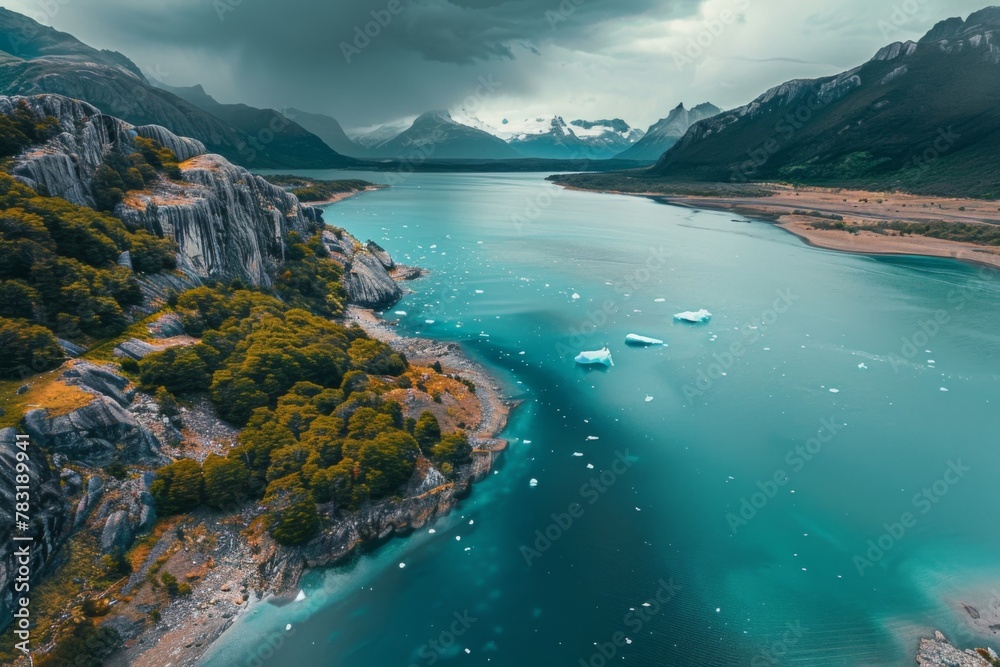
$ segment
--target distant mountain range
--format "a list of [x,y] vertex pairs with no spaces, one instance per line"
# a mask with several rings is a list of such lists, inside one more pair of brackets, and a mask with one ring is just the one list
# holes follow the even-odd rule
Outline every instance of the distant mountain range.
[[589,160],[619,159],[653,162],[695,122],[720,110],[706,103],[688,111],[682,106],[644,132],[619,119],[565,121],[560,115],[504,120],[497,129],[464,112],[435,111],[423,114],[411,122],[389,123],[349,137],[335,117],[296,109],[262,109],[243,104],[221,104],[200,86],[174,87],[146,77],[132,61],[120,53],[95,49],[68,35],[0,7],[0,95],[55,93],[89,102],[107,113],[138,125],[160,124],[176,134],[200,139],[208,149],[242,165],[257,168],[334,168],[356,166],[365,159],[478,160]]
[[669,149],[680,140],[691,126],[697,122],[716,115],[723,111],[710,103],[702,103],[689,110],[681,104],[666,117],[651,126],[642,138],[616,156],[620,159],[640,160],[650,162],[655,162]]
[[674,180],[725,181],[781,180],[823,185],[855,185],[879,189],[900,189],[942,195],[1000,197],[1000,68],[1000,8],[992,7],[971,14],[968,19],[952,18],[939,23],[917,42],[898,42],[882,48],[869,62],[836,76],[789,81],[764,93],[749,104],[696,123],[657,163],[649,174]]
[[500,129],[493,132],[507,140],[512,147],[527,157],[554,159],[605,159],[613,157],[643,136],[642,131],[634,129],[621,119],[591,121],[575,120],[567,124],[561,116],[544,116],[515,121],[504,119]]
[[433,111],[421,115],[406,129],[400,133],[368,148],[368,154],[373,157],[408,159],[412,160],[441,159],[516,159],[524,157],[501,139],[485,131],[456,122],[448,111]]
[[[680,106],[668,117],[653,125],[648,132],[633,128],[622,119],[574,120],[567,122],[559,115],[534,117],[518,120],[506,119],[497,127],[462,112],[437,111],[425,114],[411,123],[402,121],[367,129],[352,136],[353,146],[329,144],[340,152],[358,157],[405,158],[417,147],[435,145],[434,157],[461,157],[465,159],[501,159],[592,160],[617,159],[655,162],[663,152],[679,139],[691,124],[721,111],[710,104],[703,104],[689,111]],[[312,125],[303,117],[295,116],[307,128],[323,137],[318,125]],[[641,151],[629,152],[637,146],[641,146]],[[336,123],[331,117],[327,122]]]
[[70,35],[40,24],[25,16],[0,7],[0,95],[56,93],[88,102],[105,112],[137,125],[159,124],[179,135],[200,139],[211,151],[219,153],[237,163],[258,168],[334,168],[354,165],[355,161],[339,154],[316,137],[274,111],[256,109],[242,105],[221,105],[199,88],[186,89],[193,102],[151,84],[134,63],[120,53],[93,49]]

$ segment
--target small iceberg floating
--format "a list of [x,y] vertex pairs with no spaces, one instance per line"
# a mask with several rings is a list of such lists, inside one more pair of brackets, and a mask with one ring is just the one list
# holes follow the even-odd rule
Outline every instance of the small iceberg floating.
[[674,316],[675,320],[684,321],[694,323],[704,323],[710,321],[712,317],[711,313],[704,309],[697,311],[689,311],[675,314]]
[[647,346],[664,345],[664,341],[658,339],[631,333],[626,336],[625,340],[626,344],[637,346]]
[[606,347],[600,350],[594,351],[582,351],[574,360],[577,364],[584,365],[602,365],[610,367],[614,365],[611,353],[609,349]]

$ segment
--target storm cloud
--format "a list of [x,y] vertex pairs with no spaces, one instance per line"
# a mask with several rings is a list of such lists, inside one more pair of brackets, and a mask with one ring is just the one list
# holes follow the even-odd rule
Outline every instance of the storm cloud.
[[[745,103],[767,88],[788,79],[829,75],[863,62],[887,42],[918,38],[938,20],[978,9],[983,0],[851,0],[819,6],[794,0],[352,0],[346,3],[311,0],[178,0],[138,3],[131,0],[16,0],[5,5],[75,36],[95,47],[122,51],[152,76],[174,87],[201,83],[217,100],[277,108],[294,107],[332,115],[351,128],[415,116],[427,110],[475,107],[467,110],[494,124],[504,117],[558,114],[574,118],[620,117],[643,128],[681,102],[691,105],[708,100],[725,108]],[[481,76],[497,82],[496,91],[476,96]]]

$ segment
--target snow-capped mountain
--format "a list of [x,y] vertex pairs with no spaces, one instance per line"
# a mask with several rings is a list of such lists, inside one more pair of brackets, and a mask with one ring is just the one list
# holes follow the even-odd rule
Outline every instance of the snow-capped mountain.
[[575,120],[568,123],[560,116],[538,116],[519,119],[504,118],[499,127],[494,127],[473,116],[459,113],[453,114],[455,121],[491,133],[505,141],[525,157],[553,159],[604,159],[612,157],[637,141],[643,134],[641,130],[636,130],[620,119],[591,121]]
[[395,121],[390,123],[361,128],[348,132],[349,137],[357,144],[367,149],[371,149],[377,146],[393,139],[400,135],[412,125],[413,118]]
[[679,141],[693,124],[699,121],[719,114],[722,110],[709,103],[702,103],[689,110],[681,104],[677,107],[666,117],[651,126],[642,138],[625,150],[617,155],[618,158],[654,162],[667,150]]
[[420,146],[434,146],[433,158],[492,159],[540,158],[545,159],[609,159],[638,142],[645,133],[620,119],[588,121],[574,120],[568,123],[560,116],[538,116],[519,119],[505,118],[497,125],[492,125],[461,109],[456,111],[441,111],[429,112],[412,121],[402,121],[356,131],[351,137],[354,142],[368,149],[368,154],[377,157],[404,157]]

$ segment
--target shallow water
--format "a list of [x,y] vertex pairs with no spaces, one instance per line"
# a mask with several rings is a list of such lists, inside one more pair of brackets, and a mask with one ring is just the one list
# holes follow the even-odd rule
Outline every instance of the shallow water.
[[[637,665],[911,665],[918,635],[936,627],[966,647],[991,642],[967,631],[958,602],[986,605],[991,587],[1000,590],[1000,530],[993,514],[1000,463],[1000,283],[997,274],[947,260],[856,256],[810,248],[779,229],[724,213],[688,210],[643,199],[558,190],[535,174],[512,175],[413,175],[388,190],[363,194],[327,209],[326,221],[384,245],[398,261],[432,270],[386,317],[400,319],[400,332],[456,341],[502,375],[512,394],[526,399],[505,433],[513,441],[497,470],[451,516],[407,539],[397,539],[341,568],[313,574],[306,581],[307,602],[258,606],[223,637],[204,664],[266,664],[365,667],[424,665],[595,665],[618,663]],[[605,371],[577,368],[573,355],[610,345],[616,366]],[[672,314],[704,307],[715,315],[705,326],[674,323]],[[662,338],[668,347],[625,347],[628,332]],[[882,544],[864,564],[869,539]]]

